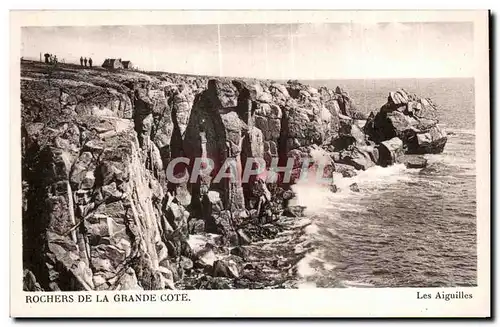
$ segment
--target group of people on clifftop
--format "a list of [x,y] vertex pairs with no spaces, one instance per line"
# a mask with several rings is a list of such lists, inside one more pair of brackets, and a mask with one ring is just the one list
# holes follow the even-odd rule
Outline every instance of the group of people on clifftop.
[[90,68],[92,68],[92,62],[93,64],[92,58],[89,57],[88,61],[86,57],[81,57],[80,59],[80,63],[83,68],[83,66],[87,67],[87,62]]
[[[45,53],[44,56],[46,65],[47,64],[56,64],[58,63],[58,59],[57,56],[49,53]],[[93,66],[93,61],[91,57],[88,58],[88,59],[85,57],[80,57],[80,63],[82,67],[87,67],[87,64],[91,69]]]

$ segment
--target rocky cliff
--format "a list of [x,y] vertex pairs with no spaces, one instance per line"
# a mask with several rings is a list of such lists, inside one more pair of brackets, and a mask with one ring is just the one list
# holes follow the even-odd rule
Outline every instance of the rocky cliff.
[[[257,240],[275,236],[283,227],[283,218],[301,216],[301,208],[292,205],[294,194],[290,187],[299,176],[305,159],[313,159],[305,168],[309,170],[318,168],[318,154],[323,158],[320,173],[329,179],[335,171],[347,177],[375,165],[387,166],[399,162],[404,154],[440,153],[446,144],[446,134],[437,124],[436,107],[431,101],[400,90],[391,93],[379,112],[366,115],[357,110],[348,93],[341,89],[315,88],[293,81],[282,83],[260,80],[215,78],[158,73],[85,69],[70,65],[51,66],[37,62],[23,61],[21,66],[22,164],[23,201],[23,253],[25,290],[104,290],[259,287],[247,282],[259,274],[259,267],[245,263],[245,246]],[[292,157],[292,180],[285,181],[282,173],[272,180],[266,173],[243,182],[238,179],[216,179],[217,174],[231,162],[240,174],[249,158],[262,159],[264,173],[277,165],[285,167]],[[196,169],[196,158],[211,159],[213,170]],[[187,158],[169,173],[170,164],[178,158]],[[166,178],[171,172],[177,179]]]

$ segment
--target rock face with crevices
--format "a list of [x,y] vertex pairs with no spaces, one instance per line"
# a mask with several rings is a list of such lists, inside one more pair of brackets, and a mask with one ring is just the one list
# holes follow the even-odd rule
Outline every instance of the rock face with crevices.
[[[131,71],[109,71],[98,68],[90,70],[68,65],[53,67],[38,62],[22,61],[21,69],[22,161],[24,290],[31,291],[121,290],[193,288],[207,289],[265,287],[255,277],[261,269],[254,263],[244,264],[251,256],[246,248],[253,241],[274,237],[283,230],[283,218],[301,216],[304,208],[290,205],[294,195],[290,187],[305,169],[330,179],[335,171],[346,178],[375,165],[387,166],[397,162],[402,153],[439,153],[446,143],[446,133],[437,125],[436,108],[429,99],[419,99],[403,91],[391,93],[386,104],[366,121],[346,91],[324,87],[317,89],[296,81],[281,83],[262,80],[215,78]],[[247,180],[220,178],[230,173],[241,178],[248,159],[255,159],[253,164],[263,163],[262,173]],[[290,158],[291,181],[284,182],[284,174],[272,174],[270,170],[277,165],[285,168]],[[196,159],[205,160],[201,166],[196,167]],[[177,162],[184,157],[188,162]]]

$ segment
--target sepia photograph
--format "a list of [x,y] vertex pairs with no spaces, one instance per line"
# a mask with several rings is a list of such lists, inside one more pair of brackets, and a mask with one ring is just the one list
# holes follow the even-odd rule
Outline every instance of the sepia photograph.
[[[20,184],[19,218],[19,258],[22,281],[23,303],[33,305],[42,302],[74,302],[82,292],[98,292],[111,302],[144,302],[152,299],[150,291],[175,291],[162,294],[162,301],[182,301],[182,290],[218,290],[413,289],[416,299],[468,302],[473,299],[472,289],[482,286],[478,276],[478,226],[480,218],[488,224],[490,216],[478,217],[478,160],[486,160],[478,151],[478,130],[489,126],[488,97],[478,101],[478,86],[487,87],[478,80],[477,26],[473,20],[425,20],[397,19],[334,21],[261,22],[155,23],[25,25],[19,27],[18,71],[19,79],[18,131]],[[478,125],[478,110],[488,125]],[[62,298],[46,297],[49,293],[63,294]]]

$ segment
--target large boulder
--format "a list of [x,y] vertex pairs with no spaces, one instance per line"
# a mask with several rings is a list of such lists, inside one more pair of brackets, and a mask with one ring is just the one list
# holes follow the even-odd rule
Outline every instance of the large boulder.
[[436,153],[442,152],[447,141],[446,133],[442,128],[438,126],[437,112],[437,108],[430,99],[424,98],[419,98],[415,95],[412,95],[403,90],[399,90],[389,94],[387,103],[383,106],[377,114],[370,116],[364,127],[364,132],[369,136],[370,140],[379,143],[397,137],[403,141],[405,152],[411,154]]
[[403,155],[403,143],[400,138],[394,137],[394,138],[382,142],[378,145],[379,159],[379,165],[384,167],[395,164],[400,156]]
[[356,124],[355,124],[353,120],[349,120],[341,119],[339,125],[338,136],[333,142],[334,150],[338,151],[346,149],[351,146],[362,146],[366,145],[365,135],[361,128]]
[[289,98],[290,98],[290,96],[287,89],[284,85],[276,83],[274,83],[269,86],[269,90],[272,97],[274,103],[280,106],[284,106]]
[[447,141],[447,134],[443,129],[436,125],[430,128],[428,132],[420,133],[416,134],[416,137],[408,140],[407,145],[407,149],[406,153],[411,154],[426,154],[424,153],[437,154],[443,152],[445,146]]
[[213,263],[213,268],[212,275],[215,277],[219,277],[238,278],[239,276],[239,271],[237,264],[232,260],[218,260]]
[[340,152],[340,162],[349,165],[353,166],[356,170],[365,170],[375,165],[375,163],[373,160],[376,156],[375,151],[373,147],[352,147],[349,149],[347,149]]
[[353,177],[357,175],[357,173],[354,167],[353,166],[339,163],[335,163],[334,168],[335,166],[335,171],[341,174],[343,176],[341,177],[348,178]]
[[418,123],[415,118],[406,115],[399,111],[386,112],[381,110],[381,111],[369,119],[364,126],[364,132],[368,135],[371,140],[377,143],[390,139],[394,137],[398,137],[401,139],[405,139],[421,131],[416,127]]
[[404,163],[407,168],[417,169],[421,168],[425,168],[427,166],[428,160],[422,156],[420,155],[405,155],[399,159],[399,162]]
[[408,103],[409,99],[409,95],[404,89],[400,89],[394,92],[390,92],[388,96],[388,104],[395,107],[399,107],[404,106]]

